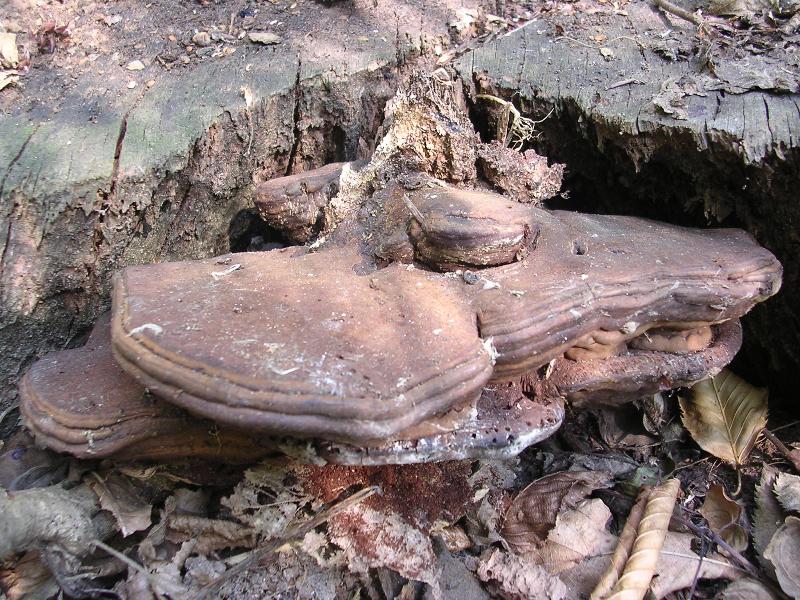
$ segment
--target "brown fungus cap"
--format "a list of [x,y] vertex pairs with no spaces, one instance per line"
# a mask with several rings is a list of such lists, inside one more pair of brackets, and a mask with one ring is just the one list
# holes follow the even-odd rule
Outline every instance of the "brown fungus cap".
[[607,356],[619,351],[626,341],[642,335],[652,328],[692,329],[740,317],[758,303],[779,291],[783,269],[777,259],[744,231],[732,229],[690,229],[637,218],[593,215],[530,208],[540,229],[535,248],[523,261],[481,271],[482,281],[473,287],[481,337],[490,341],[496,352],[495,378],[515,378],[575,349],[576,358],[584,348],[593,356],[607,347]]
[[[167,460],[194,458],[230,463],[249,463],[281,449],[291,449],[293,441],[284,437],[252,436],[193,416],[151,395],[115,364],[110,346],[110,323],[107,317],[98,322],[85,347],[53,353],[34,364],[25,377],[21,390],[21,406],[26,424],[41,445],[82,458],[112,458],[124,460]],[[547,437],[559,429],[564,413],[562,404],[557,398],[534,402],[523,395],[519,384],[499,384],[484,388],[479,399],[454,408],[400,433],[392,440],[381,440],[362,447],[319,440],[303,441],[306,451],[297,457],[343,464],[375,465],[380,464],[406,464],[466,458],[496,458],[516,455],[527,446]]]
[[175,407],[152,396],[116,364],[111,353],[110,320],[106,315],[96,325],[86,345],[80,348],[51,353],[34,364],[25,375],[20,386],[20,407],[25,425],[33,432],[38,443],[57,451],[69,453],[80,458],[101,458],[112,456],[118,459],[145,460],[166,460],[190,457],[227,463],[249,463],[275,450],[268,440],[258,440],[246,434],[218,427],[214,423],[196,418]]
[[307,243],[319,230],[324,220],[324,211],[330,200],[338,191],[341,173],[346,164],[353,168],[358,168],[363,163],[332,163],[317,169],[267,181],[258,185],[255,192],[255,204],[265,222],[271,227],[282,233],[291,243]]
[[438,270],[453,270],[459,267],[482,267],[504,265],[524,258],[535,240],[538,230],[534,214],[526,207],[496,194],[448,189],[431,189],[418,192],[404,198],[412,213],[408,233],[416,259]]
[[356,274],[362,258],[347,248],[309,253],[293,248],[268,252],[239,254],[220,259],[129,267],[115,277],[112,333],[115,356],[122,367],[159,396],[194,413],[236,427],[298,437],[317,437],[355,443],[388,437],[454,405],[476,398],[492,372],[491,358],[477,334],[474,314],[456,281],[397,264],[367,275]]

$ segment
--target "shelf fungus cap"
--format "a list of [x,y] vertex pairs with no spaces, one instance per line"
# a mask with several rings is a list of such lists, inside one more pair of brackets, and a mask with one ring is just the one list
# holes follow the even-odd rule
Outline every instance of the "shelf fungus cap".
[[193,458],[229,463],[252,463],[265,456],[301,446],[303,451],[292,454],[299,460],[361,465],[406,464],[467,458],[497,458],[513,456],[528,446],[549,436],[557,430],[564,417],[563,403],[557,398],[534,401],[523,394],[520,384],[498,384],[484,388],[479,399],[452,408],[404,431],[387,440],[375,440],[363,446],[314,439],[297,441],[282,435],[258,436],[216,425],[208,420],[193,416],[152,395],[115,364],[110,344],[110,323],[107,317],[98,322],[87,344],[81,348],[52,353],[32,366],[24,378],[21,388],[21,407],[26,425],[41,445],[82,458],[105,458],[160,461]]
[[534,243],[538,232],[534,214],[525,206],[496,194],[443,188],[421,190],[405,195],[403,199],[411,214],[408,230],[408,236],[414,249],[415,259],[438,270],[454,270],[460,267],[483,267],[504,265],[524,258]]
[[128,267],[115,278],[112,332],[114,353],[120,365],[143,385],[170,402],[219,423],[245,429],[305,438],[316,437],[354,443],[388,437],[461,403],[477,398],[492,373],[492,361],[477,333],[474,313],[454,280],[396,264],[367,275],[357,275],[362,257],[347,248],[312,253],[290,248],[268,252],[239,254],[217,259]]
[[96,325],[85,346],[76,349],[54,352],[34,363],[20,383],[20,407],[25,425],[34,435],[37,442],[56,451],[69,453],[79,458],[97,458],[112,457],[123,460],[167,460],[190,457],[231,464],[251,462],[274,451],[268,440],[260,440],[246,434],[219,427],[209,421],[193,417],[181,410],[152,396],[116,364],[111,353],[110,320],[106,315]]
[[540,229],[535,249],[522,261],[482,271],[481,277],[492,284],[472,286],[482,338],[491,338],[498,353],[494,378],[512,380],[565,354],[572,359],[609,357],[622,352],[630,341],[652,331],[699,329],[741,317],[759,302],[778,292],[783,270],[778,260],[744,231],[733,229],[691,229],[630,217],[589,215],[559,211],[530,208]]
[[300,244],[310,241],[324,226],[326,207],[339,190],[340,178],[345,167],[357,169],[364,165],[363,160],[350,163],[331,163],[320,168],[283,177],[272,179],[258,185],[255,191],[255,204],[261,216],[268,225],[281,233],[290,242]]

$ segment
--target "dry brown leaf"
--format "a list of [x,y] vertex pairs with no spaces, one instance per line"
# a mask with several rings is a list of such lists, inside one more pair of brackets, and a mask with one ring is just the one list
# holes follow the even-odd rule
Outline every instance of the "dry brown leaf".
[[129,478],[114,472],[104,479],[96,473],[92,473],[96,481],[90,481],[89,485],[98,497],[102,508],[112,513],[120,527],[123,536],[127,536],[134,532],[146,529],[151,525],[152,504],[142,499],[135,486]]
[[648,488],[641,493],[629,514],[608,567],[592,592],[590,600],[599,600],[608,595],[617,582],[630,555],[636,536],[637,531],[645,510],[650,492]]
[[712,484],[708,490],[703,505],[699,510],[700,514],[706,519],[711,529],[733,548],[739,551],[744,551],[748,545],[748,534],[739,523],[742,513],[742,507],[728,496],[723,487],[717,484]]
[[581,502],[573,509],[562,511],[557,517],[556,524],[550,532],[544,545],[537,551],[527,556],[546,568],[550,574],[557,574],[573,567],[587,557],[612,552],[617,542],[616,537],[605,529],[612,516],[610,511],[601,499],[589,499]]
[[800,477],[790,474],[782,472],[778,474],[773,488],[778,500],[783,508],[789,512],[800,512]]
[[757,580],[751,579],[740,579],[729,584],[721,593],[721,600],[776,600],[775,595],[763,584]]
[[18,83],[19,79],[19,75],[18,71],[14,70],[0,70],[0,90],[1,90],[10,85]]
[[[663,598],[677,591],[692,586],[696,572],[699,579],[736,579],[740,573],[725,558],[713,553],[702,558],[692,551],[692,544],[695,539],[693,535],[668,531],[655,569],[659,575],[653,579],[650,591],[654,599]],[[603,573],[609,566],[611,557],[607,555],[599,555],[586,560],[568,571],[562,573],[558,576],[568,587],[570,600],[583,600],[590,594]]]
[[501,534],[516,553],[523,553],[532,551],[544,544],[548,534],[555,524],[558,515],[562,510],[573,508],[594,490],[603,487],[609,487],[611,477],[606,473],[589,471],[565,471],[543,477],[535,481],[521,491],[513,501],[506,514],[506,518]]
[[785,515],[773,491],[774,485],[778,475],[778,471],[766,465],[762,472],[760,481],[755,490],[756,509],[754,514],[753,535],[754,546],[759,555],[760,562],[771,569],[771,564],[763,560],[763,554],[773,536],[783,522]]
[[256,544],[256,537],[252,528],[247,527],[232,521],[214,519],[189,515],[171,515],[168,519],[168,529],[166,533],[166,538],[173,543],[181,544],[187,541],[194,541],[193,552],[205,555],[217,550],[229,548],[253,548]]
[[652,489],[648,498],[643,517],[640,523],[630,556],[619,579],[608,597],[609,600],[641,600],[646,594],[652,580],[678,493],[680,489],[680,482],[676,479],[671,479]]
[[16,34],[4,32],[0,32],[0,66],[11,69],[16,68],[19,63],[19,57],[16,42]]
[[521,556],[505,552],[498,549],[494,549],[482,556],[478,565],[477,574],[480,580],[486,583],[492,595],[507,600],[536,600],[540,599],[561,600],[567,597],[568,590],[558,577],[550,574],[542,567],[527,560]]
[[800,597],[800,553],[800,518],[793,516],[789,516],[775,534],[764,552],[764,556],[774,564],[777,578],[783,592],[794,598]]
[[702,381],[691,388],[687,397],[680,397],[683,423],[701,448],[735,466],[743,464],[767,421],[767,399],[768,393],[766,389],[756,388],[726,369],[716,376]]

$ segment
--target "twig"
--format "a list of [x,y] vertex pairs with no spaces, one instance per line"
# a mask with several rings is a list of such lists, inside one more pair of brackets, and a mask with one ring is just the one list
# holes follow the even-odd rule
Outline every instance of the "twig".
[[233,577],[247,571],[265,557],[273,553],[286,544],[303,538],[307,533],[328,520],[334,515],[354,506],[380,490],[374,486],[359,491],[338,503],[320,512],[312,518],[296,525],[288,527],[281,536],[273,540],[265,546],[254,550],[243,560],[224,573],[216,580],[202,589],[194,598],[194,600],[203,600],[219,590],[222,585]]
[[797,458],[792,454],[792,450],[785,445],[774,433],[765,428],[763,432],[765,436],[788,461],[798,469],[800,470],[800,466],[798,466]]
[[645,83],[640,80],[634,78],[630,78],[613,83],[606,87],[605,90],[607,91],[628,85],[635,84],[641,84]]
[[663,10],[692,23],[698,26],[704,25],[704,20],[698,15],[674,4],[666,0],[652,0],[654,5]]
[[143,575],[147,580],[156,598],[162,600],[163,596],[159,591],[159,588],[170,595],[174,595],[176,591],[183,592],[168,582],[163,580],[157,575],[150,572],[131,558],[111,547],[99,540],[93,540],[92,545],[103,550],[110,555],[119,560],[135,571]]
[[712,530],[702,528],[696,525],[688,518],[678,515],[673,515],[673,518],[693,532],[696,535],[702,539],[708,539],[724,550],[730,557],[743,570],[756,579],[760,579],[760,574],[755,566],[737,550],[731,546],[717,534]]
[[765,436],[776,448],[779,451],[787,457],[790,457],[791,450],[776,436],[769,430],[765,428],[763,432]]

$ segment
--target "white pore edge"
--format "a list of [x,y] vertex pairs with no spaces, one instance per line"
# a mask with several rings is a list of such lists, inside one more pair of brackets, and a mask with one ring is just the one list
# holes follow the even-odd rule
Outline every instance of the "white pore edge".
[[493,343],[493,337],[490,337],[482,341],[483,348],[486,351],[490,358],[492,366],[496,365],[496,360],[500,355]]

